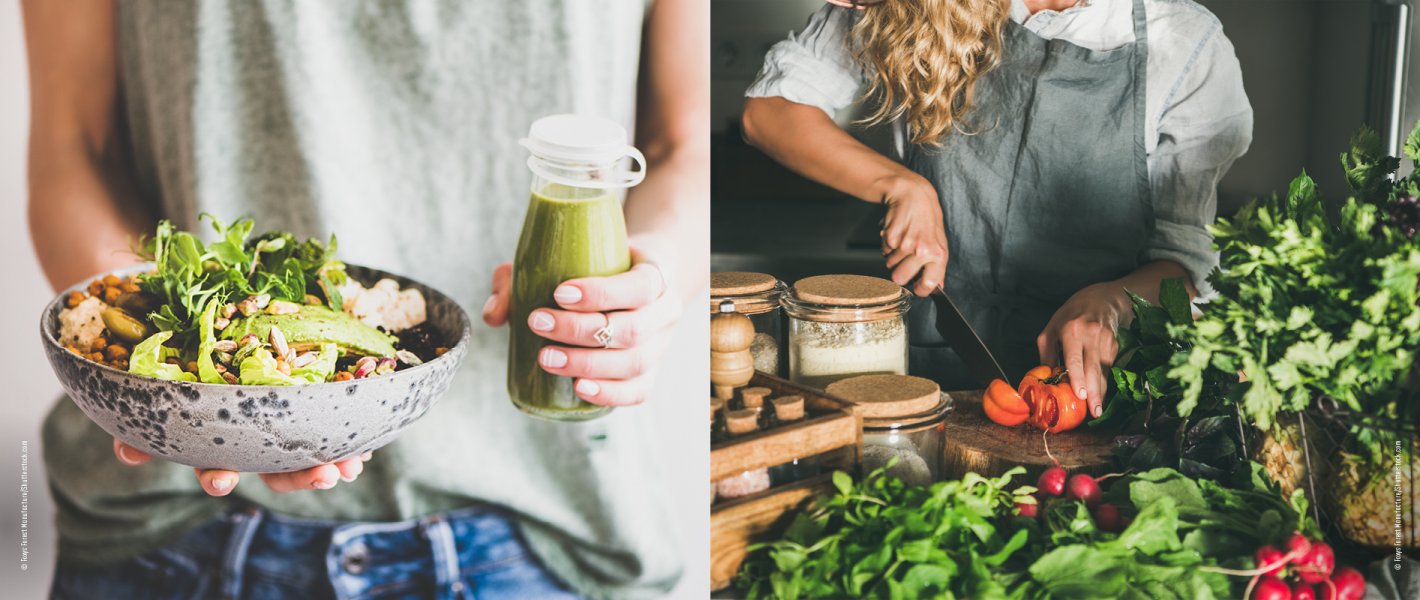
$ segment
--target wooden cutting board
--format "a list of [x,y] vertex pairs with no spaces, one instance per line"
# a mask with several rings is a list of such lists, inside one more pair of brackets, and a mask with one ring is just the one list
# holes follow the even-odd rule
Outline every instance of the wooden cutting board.
[[[970,472],[994,477],[1018,465],[1027,467],[1028,479],[1018,478],[1021,482],[1034,481],[1042,471],[1054,464],[1046,454],[1042,431],[1025,424],[1015,427],[1005,427],[988,420],[981,407],[983,390],[949,392],[954,406],[944,422],[944,457],[942,465],[942,478],[957,479]],[[1049,434],[1049,447],[1052,454],[1060,461],[1060,465],[1073,473],[1077,471],[1100,475],[1116,470],[1111,451],[1116,433],[1082,425],[1075,430]]]

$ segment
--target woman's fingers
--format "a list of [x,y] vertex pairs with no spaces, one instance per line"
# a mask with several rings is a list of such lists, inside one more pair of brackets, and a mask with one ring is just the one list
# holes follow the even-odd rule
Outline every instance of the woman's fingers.
[[565,309],[581,312],[602,312],[637,309],[650,304],[662,295],[665,290],[666,282],[659,268],[655,264],[643,262],[624,273],[606,277],[579,278],[567,281],[555,288],[553,295],[558,305]]
[[1101,370],[1100,356],[1101,350],[1097,343],[1089,343],[1084,346],[1084,380],[1087,391],[1087,402],[1091,416],[1098,417],[1102,412],[1102,408],[1104,392]]
[[240,477],[238,473],[231,471],[216,469],[194,469],[199,482],[204,491],[211,496],[219,497],[228,495],[235,489]]
[[118,460],[122,463],[128,466],[137,466],[145,463],[151,460],[152,456],[114,438],[113,443],[113,450]]
[[638,377],[649,371],[645,353],[642,349],[592,349],[557,346],[546,346],[538,355],[539,363],[545,371],[557,375],[570,377],[619,380]]
[[334,463],[338,470],[342,481],[349,482],[353,482],[363,471],[363,466],[364,462],[361,457],[355,457]]
[[271,490],[280,493],[315,489],[320,490],[333,488],[341,477],[341,471],[335,464],[324,464],[306,470],[284,473],[267,473],[259,475]]
[[611,342],[604,347],[615,348],[626,348],[635,347],[653,333],[662,331],[674,325],[680,312],[673,300],[663,299],[635,311],[597,312],[579,312],[550,309],[538,309],[529,314],[528,327],[540,336],[556,342],[594,348],[605,346],[596,337],[597,332],[609,325],[611,329]]
[[1084,363],[1084,345],[1079,336],[1072,333],[1067,323],[1067,330],[1061,337],[1061,342],[1066,370],[1072,388],[1080,399],[1090,401],[1088,390],[1085,383],[1086,379]]
[[652,382],[652,377],[637,377],[633,379],[621,380],[578,379],[574,386],[575,393],[581,398],[589,403],[606,406],[629,406],[641,404],[645,401],[649,394]]
[[495,268],[492,281],[492,293],[484,305],[482,316],[486,324],[496,327],[506,323],[508,316],[511,291],[512,267],[511,262],[505,262]]

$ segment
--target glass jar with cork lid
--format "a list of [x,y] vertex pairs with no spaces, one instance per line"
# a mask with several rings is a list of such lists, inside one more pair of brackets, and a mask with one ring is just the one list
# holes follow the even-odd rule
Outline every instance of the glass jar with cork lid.
[[950,401],[935,382],[923,378],[904,375],[868,375],[841,380],[828,386],[826,393],[858,405],[863,418],[863,448],[862,469],[865,474],[887,465],[894,457],[898,460],[888,472],[910,484],[925,485],[936,481],[940,478],[944,453],[945,419],[951,408]]
[[783,298],[782,304],[789,319],[789,378],[798,384],[820,389],[835,381],[849,377],[870,374],[906,374],[908,364],[908,337],[905,319],[911,296],[905,289],[888,280],[858,275],[821,275],[799,280]]
[[782,315],[781,299],[787,289],[784,283],[771,275],[748,272],[716,272],[711,274],[711,294],[710,311],[712,316],[719,313],[722,302],[729,301],[734,303],[736,311],[749,317],[754,327],[755,334],[751,349],[755,370],[781,376],[787,349],[784,343],[785,328]]

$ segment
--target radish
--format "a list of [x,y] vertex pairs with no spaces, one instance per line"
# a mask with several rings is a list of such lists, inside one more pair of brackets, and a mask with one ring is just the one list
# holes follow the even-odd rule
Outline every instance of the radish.
[[1052,496],[1061,496],[1064,492],[1067,476],[1067,472],[1063,467],[1056,466],[1047,469],[1042,473],[1038,481],[1037,488],[1043,492]]
[[1358,600],[1364,596],[1366,588],[1365,580],[1361,573],[1351,567],[1340,567],[1330,579],[1330,585],[1323,585],[1323,597],[1339,600]]
[[1316,592],[1313,587],[1305,583],[1297,582],[1292,586],[1292,600],[1317,600]]
[[1084,474],[1077,474],[1070,477],[1066,485],[1068,498],[1084,502],[1087,506],[1092,507],[1099,503],[1102,495],[1097,481],[1091,476]]
[[1287,584],[1277,579],[1264,578],[1258,581],[1255,591],[1252,597],[1255,600],[1292,600],[1292,591]]
[[1122,522],[1118,508],[1112,504],[1106,503],[1101,503],[1093,508],[1092,512],[1096,525],[1100,530],[1113,533],[1117,533],[1123,530]]
[[1309,552],[1311,547],[1311,541],[1299,532],[1295,532],[1288,537],[1286,548],[1288,551],[1288,555],[1292,557],[1292,561],[1295,565],[1299,559]]
[[1266,545],[1257,549],[1255,553],[1256,569],[1266,569],[1262,574],[1267,577],[1278,578],[1283,577],[1287,561],[1285,555],[1275,547],[1270,545]]
[[1328,579],[1332,573],[1334,566],[1334,554],[1331,547],[1323,541],[1318,541],[1312,544],[1308,552],[1298,561],[1294,563],[1294,569],[1302,581],[1309,584],[1318,584]]
[[1015,502],[1016,514],[1023,517],[1034,518],[1038,515],[1039,504],[1035,503]]

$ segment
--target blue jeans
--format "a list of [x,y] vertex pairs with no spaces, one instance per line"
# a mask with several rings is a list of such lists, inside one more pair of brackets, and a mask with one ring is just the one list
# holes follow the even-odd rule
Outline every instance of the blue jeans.
[[181,599],[426,599],[449,600],[523,598],[576,599],[530,555],[509,518],[487,509],[464,509],[412,521],[384,523],[317,521],[282,516],[257,509],[235,510],[200,526],[162,549],[112,565],[95,566],[68,564],[60,557],[50,595],[57,600],[104,598],[156,600]]

